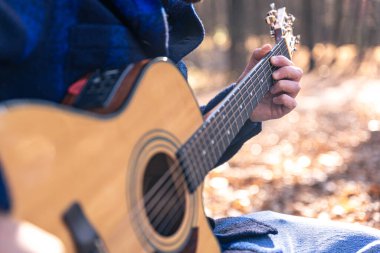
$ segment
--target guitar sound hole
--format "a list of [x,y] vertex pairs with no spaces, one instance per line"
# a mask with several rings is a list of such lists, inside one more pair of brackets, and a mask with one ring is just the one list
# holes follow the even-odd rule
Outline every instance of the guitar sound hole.
[[151,158],[145,171],[144,176],[143,188],[145,211],[147,217],[151,225],[159,235],[168,237],[176,233],[180,226],[184,217],[185,211],[185,185],[181,176],[180,178],[180,171],[173,160],[167,155],[163,153],[158,153]]

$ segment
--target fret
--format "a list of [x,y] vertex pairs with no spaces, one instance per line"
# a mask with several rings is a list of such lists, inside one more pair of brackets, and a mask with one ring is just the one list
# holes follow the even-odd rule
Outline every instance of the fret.
[[[259,103],[269,90],[273,83],[272,73],[277,69],[270,64],[269,58],[275,55],[284,55],[289,58],[289,54],[284,39],[273,48],[271,52],[260,61],[236,86],[225,99],[221,105],[215,110],[197,131],[183,146],[178,152],[177,156],[180,161],[187,179],[187,183],[190,191],[194,191],[208,173],[216,164],[250,116],[253,110]],[[188,170],[194,171],[192,175]]]
[[[186,156],[184,156],[183,163],[180,164],[183,165],[182,168],[197,168],[198,166],[197,162],[195,159],[195,154],[192,152],[186,152]],[[191,186],[190,189],[194,188],[197,186],[201,179],[201,175],[199,175],[195,169],[190,170],[192,171],[186,170],[186,171],[190,181],[189,185]],[[189,167],[184,167],[187,166]]]
[[195,161],[197,165],[197,167],[195,170],[196,173],[198,177],[197,176],[197,180],[199,180],[199,182],[202,182],[205,174],[206,173],[204,172],[209,170],[210,163],[209,165],[206,160],[203,157],[202,152],[204,149],[205,151],[207,147],[204,146],[202,142],[202,134],[203,133],[199,132],[195,142],[194,143],[195,149],[199,151],[197,153],[193,152],[193,158]]
[[[224,123],[222,130],[225,132],[220,133],[225,136],[227,141],[227,146],[231,142],[233,138],[230,138],[233,136],[237,134],[239,130],[239,126],[237,121],[236,118],[236,110],[234,106],[234,100],[231,99],[225,108],[227,117],[223,123]],[[233,96],[230,98],[234,98]]]
[[189,191],[193,192],[196,188],[198,185],[198,181],[194,175],[193,169],[194,167],[192,163],[190,163],[189,156],[187,156],[186,148],[185,147],[182,149],[178,150],[177,154],[177,158],[179,162],[180,166],[182,169],[186,183],[188,187]]
[[239,129],[241,128],[249,117],[249,112],[251,112],[247,110],[250,109],[245,106],[245,101],[243,97],[241,96],[238,101],[238,109],[237,114],[239,115],[238,120],[239,118]]
[[[207,143],[208,141],[208,146],[212,156],[211,159],[211,166],[215,165],[215,164],[219,159],[219,158],[221,155],[221,150],[219,149],[219,145],[217,137],[216,139],[213,131],[208,130],[208,134],[205,135],[208,136]],[[212,124],[208,124],[208,128],[211,127],[213,127]]]
[[202,161],[204,161],[205,166],[206,165],[202,170],[205,170],[200,172],[202,172],[202,176],[205,172],[207,173],[209,169],[210,166],[213,166],[214,161],[213,163],[212,157],[209,156],[213,153],[213,151],[210,146],[209,143],[208,138],[209,140],[209,135],[204,131],[208,128],[207,127],[204,123],[203,127],[202,131],[203,131],[200,135],[200,139],[199,137],[201,148],[200,152]]
[[225,106],[222,106],[219,111],[218,109],[215,114],[213,116],[213,121],[210,121],[206,122],[206,124],[215,125],[215,128],[214,128],[210,131],[213,135],[215,140],[217,141],[217,145],[221,146],[220,147],[221,152],[217,153],[221,156],[225,146],[229,145],[227,140],[224,139],[226,138],[221,138],[219,133],[223,132],[223,127],[224,127],[223,123],[226,119],[226,116],[224,112],[223,113]]
[[229,125],[224,123],[227,118],[225,118],[222,122],[219,117],[215,117],[213,121],[207,122],[207,124],[214,125],[216,124],[217,127],[211,127],[210,132],[210,133],[215,141],[215,143],[213,147],[217,149],[219,151],[217,152],[218,156],[217,159],[213,160],[215,161],[215,165],[219,159],[220,159],[226,148],[230,143],[231,140],[229,138],[230,135],[227,134]]
[[203,181],[204,177],[204,171],[208,171],[208,167],[207,165],[203,160],[199,152],[194,152],[191,150],[195,150],[200,151],[203,147],[200,141],[201,132],[197,131],[195,135],[192,138],[189,144],[189,148],[186,153],[186,156],[192,166],[191,165],[192,171],[193,171],[195,176],[194,177],[196,185],[198,185]]

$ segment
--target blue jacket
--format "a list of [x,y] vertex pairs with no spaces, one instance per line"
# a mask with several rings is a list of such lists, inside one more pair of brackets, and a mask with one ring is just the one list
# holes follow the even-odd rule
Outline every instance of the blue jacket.
[[[192,5],[180,0],[29,0],[0,0],[0,101],[15,98],[39,98],[57,102],[61,102],[71,84],[86,74],[100,68],[109,68],[118,67],[144,59],[160,56],[166,56],[175,62],[186,78],[186,67],[181,59],[200,44],[204,36],[203,26]],[[238,151],[245,141],[260,132],[261,124],[248,121],[221,159],[219,164],[227,160]],[[202,112],[206,113],[220,102],[232,88],[232,86],[223,91],[205,106],[201,107]],[[0,207],[1,203],[1,186],[0,188]]]
[[49,0],[0,0],[0,91],[0,100],[23,97],[45,99],[53,101],[61,101],[65,94],[69,85],[84,75],[98,68],[107,68],[118,67],[147,58],[153,58],[159,56],[167,56],[173,61],[181,66],[183,72],[186,72],[180,60],[202,42],[203,34],[203,28],[191,5],[178,0],[168,1],[167,5],[163,8],[160,0]]

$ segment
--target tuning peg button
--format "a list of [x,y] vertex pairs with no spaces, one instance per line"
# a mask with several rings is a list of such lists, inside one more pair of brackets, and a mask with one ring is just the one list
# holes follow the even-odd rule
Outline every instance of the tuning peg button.
[[295,44],[300,44],[301,38],[301,36],[299,35],[297,35],[295,40]]
[[277,15],[275,11],[270,11],[269,13],[268,11],[267,18],[266,16],[265,20],[267,24],[272,26],[273,25],[275,24],[277,20],[276,15]]

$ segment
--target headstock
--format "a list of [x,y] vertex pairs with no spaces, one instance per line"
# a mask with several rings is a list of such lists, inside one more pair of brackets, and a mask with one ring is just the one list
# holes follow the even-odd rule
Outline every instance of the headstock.
[[284,7],[276,10],[275,4],[273,3],[270,5],[271,9],[267,14],[265,19],[267,23],[271,28],[271,36],[275,38],[277,44],[283,39],[285,39],[288,49],[290,57],[296,49],[296,45],[300,43],[300,35],[294,36],[293,33],[293,24],[295,20],[294,16],[286,13],[286,8]]

